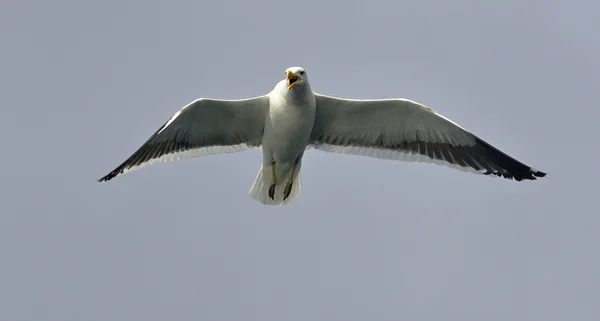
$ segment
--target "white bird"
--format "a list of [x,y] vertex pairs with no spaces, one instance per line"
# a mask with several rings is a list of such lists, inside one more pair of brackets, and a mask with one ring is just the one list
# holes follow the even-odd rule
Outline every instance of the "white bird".
[[286,70],[286,79],[278,82],[272,91],[266,95],[242,100],[221,100],[205,98],[198,99],[179,110],[144,143],[139,149],[117,168],[98,181],[107,181],[119,175],[158,161],[170,161],[206,155],[239,151],[262,146],[263,162],[249,193],[252,198],[266,205],[277,205],[288,204],[298,198],[301,191],[300,171],[303,154],[308,146],[325,151],[407,161],[431,162],[470,172],[518,180],[532,180],[547,175],[522,163],[495,148],[457,124],[428,107],[407,99],[358,100],[337,98],[314,93],[311,89],[305,69],[301,67],[291,67]]

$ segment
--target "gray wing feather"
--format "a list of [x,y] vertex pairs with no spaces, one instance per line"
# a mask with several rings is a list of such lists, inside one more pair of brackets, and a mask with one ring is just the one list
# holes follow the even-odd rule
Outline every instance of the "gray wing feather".
[[406,99],[354,100],[338,98],[316,94],[317,112],[310,143],[313,148],[325,151],[367,156],[384,159],[424,162],[431,162],[461,170],[489,175],[491,174],[519,181],[525,179],[532,180],[547,175],[514,159],[435,111],[425,106]]
[[243,150],[261,145],[265,119],[269,104],[267,95],[248,99],[235,100],[199,99],[182,108],[166,122],[134,153],[120,165],[108,174],[98,180],[107,181],[119,175],[155,162],[170,161],[213,154],[234,152]]

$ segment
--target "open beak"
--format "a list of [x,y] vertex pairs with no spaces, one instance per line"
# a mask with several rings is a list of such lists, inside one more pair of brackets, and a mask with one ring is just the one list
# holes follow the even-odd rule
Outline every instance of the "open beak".
[[288,71],[286,72],[286,76],[288,83],[288,90],[289,90],[299,83],[301,80],[301,78],[297,75],[294,73],[290,71]]

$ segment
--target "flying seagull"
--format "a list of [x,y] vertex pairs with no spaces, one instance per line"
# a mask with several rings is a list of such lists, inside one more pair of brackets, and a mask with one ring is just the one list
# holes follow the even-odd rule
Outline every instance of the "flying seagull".
[[432,109],[408,99],[390,99],[362,100],[338,98],[314,93],[310,86],[306,70],[301,67],[290,67],[285,72],[286,78],[277,83],[273,90],[266,95],[242,100],[197,99],[179,110],[163,125],[132,155],[114,170],[98,181],[108,181],[119,175],[155,162],[178,160],[206,155],[241,151],[246,149],[262,147],[263,163],[248,194],[264,205],[282,205],[290,203],[299,197],[301,190],[300,172],[303,155],[307,147],[325,151],[404,161],[430,162],[470,172],[517,180],[534,180],[547,174],[519,162]]

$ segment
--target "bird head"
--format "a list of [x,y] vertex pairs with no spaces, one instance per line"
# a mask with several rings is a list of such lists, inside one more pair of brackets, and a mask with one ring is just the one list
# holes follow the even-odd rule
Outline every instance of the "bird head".
[[288,88],[288,90],[290,90],[303,82],[307,82],[307,78],[306,71],[301,67],[291,67],[286,70],[286,76]]

